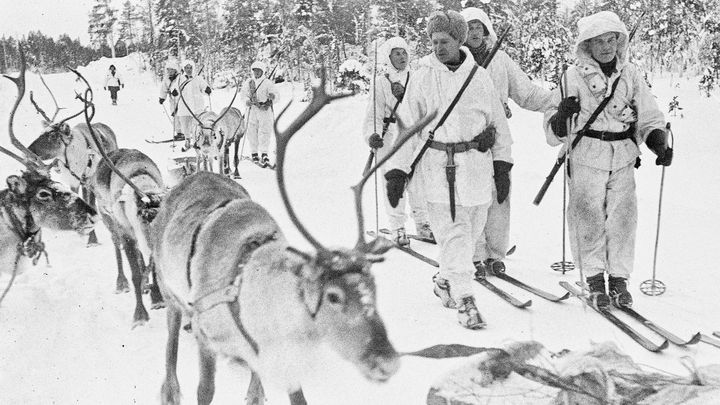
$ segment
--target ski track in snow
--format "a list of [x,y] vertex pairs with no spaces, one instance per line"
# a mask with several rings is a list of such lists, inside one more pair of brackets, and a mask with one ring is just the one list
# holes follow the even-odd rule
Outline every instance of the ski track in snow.
[[[101,246],[85,248],[85,238],[71,233],[43,232],[52,267],[40,264],[19,276],[0,309],[0,404],[158,404],[159,392],[164,375],[165,325],[164,310],[151,311],[149,324],[130,330],[134,300],[132,294],[113,294],[116,273],[113,248],[106,228],[98,225]],[[715,268],[720,259],[718,250],[720,162],[720,137],[715,136],[720,123],[716,100],[700,97],[695,80],[681,79],[679,88],[671,87],[667,78],[658,78],[652,87],[661,109],[666,112],[669,99],[678,94],[685,118],[670,117],[675,135],[675,160],[666,172],[657,274],[669,288],[663,296],[647,297],[638,290],[639,283],[651,277],[660,175],[651,152],[642,146],[644,161],[636,176],[639,212],[635,272],[630,283],[637,311],[685,339],[699,330],[707,334],[720,328],[716,300],[720,274]],[[475,290],[479,309],[490,325],[483,331],[468,331],[457,325],[455,311],[443,308],[432,293],[431,277],[435,269],[398,251],[391,251],[373,270],[377,280],[379,308],[397,351],[411,351],[443,342],[492,347],[512,341],[535,339],[554,351],[588,349],[591,342],[612,341],[639,363],[683,375],[687,373],[678,360],[687,355],[699,364],[720,363],[720,350],[702,343],[686,348],[671,347],[662,354],[649,353],[574,298],[555,305],[496,279],[495,284],[522,299],[533,298],[532,308],[517,310],[477,284]],[[360,134],[367,96],[358,96],[331,103],[300,131],[291,143],[286,161],[289,194],[298,213],[311,232],[325,245],[353,246],[357,234],[351,186],[357,183],[368,152]],[[549,270],[550,263],[561,260],[562,176],[556,178],[539,208],[530,204],[553,163],[558,150],[547,147],[541,127],[541,115],[512,106],[511,130],[515,141],[514,152],[511,243],[519,248],[507,261],[509,275],[558,295],[562,292],[558,280],[577,281],[577,271],[563,275]],[[141,149],[152,157],[161,169],[166,168],[170,157],[180,155],[167,144],[149,145],[143,139],[168,139],[172,131],[157,101],[158,85],[148,73],[141,73],[130,57],[111,61],[106,59],[81,69],[93,86],[98,109],[95,121],[107,123],[116,132],[120,147]],[[377,385],[364,381],[350,365],[328,351],[311,365],[302,389],[311,404],[424,404],[429,384],[465,360],[404,358],[400,371],[387,384]],[[309,250],[309,245],[292,225],[280,200],[273,172],[244,161],[240,165],[242,186],[274,216],[293,245]],[[215,404],[239,403],[244,399],[250,373],[221,359],[218,369]],[[191,334],[181,332],[178,373],[186,404],[194,402],[198,374],[196,346]],[[81,107],[72,95],[79,87],[70,73],[45,76],[67,115]],[[40,133],[41,123],[26,94],[15,121],[15,132],[26,145]],[[116,107],[110,106],[109,93],[101,90],[105,71],[112,61],[126,80]],[[0,80],[0,125],[5,125],[16,89],[9,80]],[[28,86],[44,109],[52,111],[52,102],[35,74],[27,74]],[[367,229],[375,228],[373,180],[368,181],[364,198]],[[228,89],[214,92],[212,98],[216,111],[228,103],[233,94]],[[269,404],[288,404],[285,393],[267,386]],[[4,177],[17,172],[21,166],[4,156],[0,162]],[[284,106],[293,95],[292,84],[282,83],[280,106]],[[413,241],[412,246],[433,257],[437,248]],[[288,117],[295,117],[307,103],[296,102],[289,108]],[[0,289],[6,286],[10,274],[1,273]],[[653,333],[635,324],[647,337],[659,341]],[[380,203],[380,227],[387,223]],[[2,129],[2,144],[8,146],[7,131]],[[302,97],[301,84],[296,85],[295,98]],[[502,403],[503,398],[488,398],[486,403]],[[281,120],[282,129],[290,118]]]

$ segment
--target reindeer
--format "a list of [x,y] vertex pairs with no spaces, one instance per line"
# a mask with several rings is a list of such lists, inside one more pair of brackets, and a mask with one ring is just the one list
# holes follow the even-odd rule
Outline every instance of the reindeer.
[[[78,96],[85,103],[84,112],[89,135],[102,157],[87,185],[97,197],[97,204],[105,224],[110,231],[115,248],[118,271],[117,288],[128,285],[122,270],[122,258],[119,250],[122,246],[130,265],[136,301],[136,306],[133,317],[133,328],[150,320],[142,299],[144,277],[147,273],[145,259],[151,259],[151,253],[147,241],[148,227],[156,214],[165,189],[160,171],[155,163],[146,154],[134,149],[119,149],[107,153],[102,142],[102,138],[96,133],[91,121],[95,111],[92,102],[93,95],[90,85],[80,73],[71,69],[87,86],[84,97]],[[162,297],[156,285],[150,287],[153,310],[163,306]]]
[[[55,105],[56,111],[51,119],[44,110],[40,108],[33,98],[32,92],[30,92],[30,99],[37,112],[43,116],[46,129],[30,144],[29,149],[43,160],[56,159],[55,169],[65,183],[69,184],[73,191],[78,192],[82,187],[82,195],[91,205],[95,205],[95,196],[87,186],[88,179],[92,176],[97,166],[99,151],[90,136],[89,127],[86,123],[80,123],[71,128],[66,122],[82,114],[83,110],[59,121],[55,122],[60,109],[54,95],[44,80],[40,75],[42,83],[50,94]],[[107,125],[100,123],[94,123],[93,128],[99,136],[106,151],[112,151],[118,149],[116,135]],[[94,231],[89,234],[87,245],[92,246],[98,243],[97,237]],[[124,289],[117,292],[127,291],[127,282]]]
[[198,117],[188,105],[183,95],[183,90],[189,81],[180,85],[180,98],[196,122],[191,131],[194,135],[194,146],[197,151],[197,168],[199,171],[201,167],[206,171],[213,171],[213,160],[219,160],[218,172],[222,173],[225,166],[223,162],[224,154],[219,154],[225,143],[223,138],[230,134],[216,129],[217,124],[224,120],[225,115],[230,111],[238,92],[237,82],[235,93],[228,107],[224,108],[222,114],[218,116],[217,114],[211,111],[203,111]]
[[234,159],[233,163],[235,168],[233,175],[234,178],[239,179],[240,177],[237,167],[239,163],[238,148],[240,139],[244,136],[246,129],[246,124],[241,111],[234,107],[227,107],[221,111],[221,118],[217,126],[222,140],[224,137],[225,141],[223,148],[223,155],[221,165],[223,174],[230,175],[230,161],[229,152],[230,146],[234,144]]
[[10,113],[8,128],[11,143],[24,154],[24,158],[0,146],[0,151],[21,163],[27,168],[20,176],[12,175],[7,178],[8,188],[0,191],[0,269],[11,271],[13,277],[0,298],[0,302],[11,286],[16,274],[23,272],[31,263],[35,265],[45,250],[41,237],[41,227],[62,230],[73,230],[81,234],[89,234],[97,221],[97,212],[76,194],[62,184],[50,179],[49,174],[51,167],[44,164],[41,159],[21,143],[15,136],[13,127],[14,117],[25,92],[25,71],[26,67],[23,49],[20,47],[21,69],[18,78],[6,77],[14,82],[18,90],[18,95]]
[[[307,404],[301,388],[302,369],[323,340],[343,357],[354,364],[369,380],[386,381],[399,368],[399,356],[388,339],[384,325],[376,309],[374,279],[370,271],[371,264],[382,260],[381,255],[394,245],[382,238],[366,244],[361,203],[362,187],[377,167],[371,170],[354,189],[358,221],[358,242],[353,249],[326,249],[314,238],[299,221],[289,202],[284,180],[284,160],[286,147],[293,134],[331,100],[342,96],[325,94],[323,81],[308,108],[282,133],[276,130],[278,154],[276,174],[284,204],[292,221],[317,251],[313,255],[290,247],[278,225],[263,207],[251,200],[244,188],[227,178],[210,173],[201,172],[187,178],[168,193],[151,228],[151,243],[161,289],[167,304],[168,339],[166,353],[166,376],[161,391],[162,404],[179,404],[180,389],[176,371],[179,332],[183,316],[189,319],[199,347],[200,375],[197,398],[199,404],[209,404],[213,399],[216,356],[223,355],[247,365],[252,372],[247,404],[264,403],[261,381],[274,383],[286,389],[293,405]],[[426,118],[402,135],[405,142],[435,115]]]

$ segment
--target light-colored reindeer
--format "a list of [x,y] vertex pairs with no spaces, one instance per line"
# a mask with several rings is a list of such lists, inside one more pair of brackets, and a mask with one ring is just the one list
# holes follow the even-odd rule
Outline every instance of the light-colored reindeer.
[[89,234],[97,221],[97,212],[76,194],[62,184],[50,179],[49,174],[50,166],[44,164],[40,158],[19,142],[14,133],[13,123],[15,114],[25,92],[25,55],[20,47],[21,68],[20,75],[16,78],[5,76],[14,82],[18,89],[18,94],[10,115],[8,129],[11,142],[25,157],[21,157],[0,146],[0,151],[26,166],[21,176],[12,175],[7,178],[8,189],[0,190],[0,271],[10,271],[13,277],[0,298],[1,302],[9,289],[16,275],[24,271],[31,263],[35,264],[44,250],[44,245],[41,239],[41,227],[62,230],[72,230],[82,234]]
[[[283,200],[292,221],[317,250],[313,255],[290,247],[278,225],[263,207],[253,201],[240,185],[222,176],[202,172],[187,178],[168,193],[151,228],[151,243],[161,289],[167,304],[168,342],[166,352],[166,377],[161,390],[162,404],[179,404],[181,395],[176,372],[179,332],[183,316],[191,320],[192,329],[198,343],[201,367],[197,398],[199,404],[210,404],[214,394],[216,356],[222,355],[248,365],[252,373],[247,404],[264,403],[261,381],[285,388],[293,405],[306,404],[301,387],[303,368],[322,341],[326,342],[341,356],[354,364],[369,380],[384,381],[391,377],[399,367],[399,357],[389,340],[375,304],[375,283],[369,267],[394,245],[383,239],[365,243],[361,198],[362,187],[377,167],[370,171],[354,189],[358,220],[358,243],[353,249],[327,249],[311,236],[297,218],[288,200],[283,173],[286,146],[293,134],[331,100],[338,97],[325,94],[323,82],[307,109],[282,133],[276,130],[278,154],[276,174]],[[430,121],[431,115],[401,135],[405,140]]]
[[[105,224],[110,231],[117,255],[118,277],[122,276],[122,259],[119,253],[120,247],[124,250],[131,268],[133,286],[135,291],[136,305],[133,317],[133,328],[143,324],[149,320],[149,316],[144,306],[142,297],[144,276],[154,267],[146,265],[146,259],[151,261],[151,254],[147,240],[149,225],[155,216],[165,190],[161,173],[157,166],[146,154],[134,149],[119,149],[107,153],[102,144],[102,139],[95,131],[91,121],[95,111],[92,102],[93,95],[90,85],[80,73],[72,70],[87,86],[84,97],[78,97],[85,102],[84,114],[90,138],[102,157],[93,175],[88,182],[90,189],[95,193],[99,210]],[[163,299],[156,284],[150,287],[153,308],[163,307]]]
[[195,120],[194,124],[190,130],[193,135],[194,145],[190,146],[195,148],[197,152],[197,170],[213,171],[213,160],[219,160],[218,173],[222,173],[225,166],[223,162],[224,155],[221,151],[225,144],[224,137],[230,135],[219,131],[219,123],[224,121],[225,115],[230,111],[238,92],[238,87],[236,82],[236,91],[228,107],[224,108],[219,116],[211,111],[203,111],[197,116],[188,105],[183,95],[183,90],[189,81],[187,81],[180,85],[180,98],[192,116]]
[[234,156],[233,160],[234,170],[232,174],[233,178],[239,179],[240,175],[237,168],[239,163],[238,149],[240,140],[244,135],[246,130],[246,123],[240,110],[231,106],[221,110],[221,118],[216,126],[221,138],[225,140],[223,147],[222,168],[222,174],[231,175],[229,151],[231,145],[234,145]]
[[[82,110],[55,123],[55,120],[60,110],[54,95],[41,76],[42,83],[50,94],[55,106],[55,112],[51,118],[38,105],[33,98],[32,92],[30,92],[30,99],[37,112],[43,116],[45,128],[38,138],[30,144],[29,149],[43,160],[56,159],[54,167],[61,180],[77,192],[81,188],[83,197],[91,205],[95,206],[95,196],[87,186],[87,182],[94,172],[100,159],[98,149],[90,136],[88,125],[84,122],[71,127],[66,123],[84,112]],[[118,148],[115,134],[106,124],[96,123],[92,125],[102,141],[103,147],[108,151],[112,151]],[[88,236],[88,247],[99,243],[94,231]],[[127,279],[124,284],[118,286],[118,291],[128,291]]]

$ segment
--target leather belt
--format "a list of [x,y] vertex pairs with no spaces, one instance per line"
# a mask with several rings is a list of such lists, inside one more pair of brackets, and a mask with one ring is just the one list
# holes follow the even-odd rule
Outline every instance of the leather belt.
[[601,140],[604,141],[615,141],[627,139],[631,139],[634,135],[634,131],[632,127],[622,132],[597,131],[590,129],[584,131],[583,136]]

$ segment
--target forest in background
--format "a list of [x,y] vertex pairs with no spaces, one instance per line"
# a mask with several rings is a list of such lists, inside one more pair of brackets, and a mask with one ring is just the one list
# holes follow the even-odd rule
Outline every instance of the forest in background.
[[533,78],[555,83],[560,65],[572,61],[576,23],[579,18],[601,10],[610,10],[618,13],[630,31],[645,11],[632,45],[632,59],[647,72],[672,72],[679,75],[700,76],[699,89],[708,94],[720,83],[720,0],[580,0],[570,7],[558,0],[235,0],[124,0],[118,9],[111,0],[94,0],[88,19],[89,47],[64,35],[55,40],[35,31],[22,38],[0,37],[0,73],[15,70],[18,65],[17,41],[25,43],[31,65],[40,72],[52,72],[86,64],[101,57],[120,57],[132,52],[147,54],[148,66],[159,76],[168,57],[191,58],[204,68],[203,73],[212,83],[218,78],[245,77],[251,62],[258,59],[266,61],[275,74],[289,80],[308,82],[316,76],[320,66],[325,66],[340,87],[362,88],[358,81],[367,83],[372,69],[375,47],[389,37],[398,35],[406,38],[417,57],[429,53],[429,42],[425,33],[427,17],[433,10],[458,10],[472,6],[483,9],[489,14],[498,33],[511,27],[502,48]]

